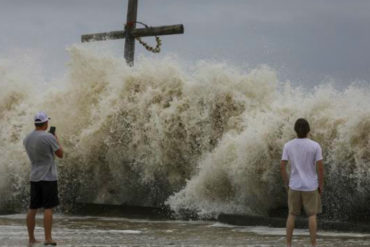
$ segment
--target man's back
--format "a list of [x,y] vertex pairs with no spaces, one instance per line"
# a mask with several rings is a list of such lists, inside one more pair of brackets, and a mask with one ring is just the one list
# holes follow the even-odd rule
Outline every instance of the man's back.
[[315,191],[318,187],[318,179],[316,169],[316,162],[322,159],[322,155],[321,148],[319,144],[307,138],[297,138],[292,140],[285,144],[283,152],[283,160],[289,161],[291,166],[291,172],[290,176],[289,187],[294,190],[303,191]]
[[35,130],[30,133],[23,141],[25,148],[31,162],[31,173],[30,180],[35,182],[40,181],[57,181],[57,172],[54,160],[54,152],[60,148],[54,136],[51,134],[44,131],[39,131]]

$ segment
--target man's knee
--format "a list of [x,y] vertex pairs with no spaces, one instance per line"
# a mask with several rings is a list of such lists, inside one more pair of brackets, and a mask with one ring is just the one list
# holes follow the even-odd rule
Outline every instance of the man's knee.
[[37,213],[37,209],[28,209],[28,214],[32,216],[35,216]]
[[308,215],[309,220],[316,220],[317,216],[316,214],[310,214],[312,215]]
[[287,225],[291,225],[290,224],[294,225],[295,224],[295,220],[296,216],[292,214],[289,214],[287,220]]
[[45,208],[44,210],[44,214],[47,215],[52,215],[53,213],[53,208]]

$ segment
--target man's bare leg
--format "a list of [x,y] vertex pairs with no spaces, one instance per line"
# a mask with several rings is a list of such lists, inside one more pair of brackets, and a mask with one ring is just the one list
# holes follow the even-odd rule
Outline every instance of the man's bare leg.
[[52,209],[45,209],[44,212],[44,223],[45,239],[45,243],[49,243],[53,242],[53,240],[51,234],[52,229],[53,213]]
[[295,216],[291,214],[290,213],[287,219],[286,226],[286,239],[287,247],[291,247],[293,231],[295,226]]
[[309,216],[309,228],[311,240],[311,243],[313,247],[316,247],[316,240],[317,224],[317,219],[316,215],[311,215],[313,216]]
[[28,211],[26,220],[28,233],[29,239],[29,245],[31,245],[38,242],[35,238],[34,233],[35,226],[36,222],[35,219],[37,211],[37,209],[29,209]]

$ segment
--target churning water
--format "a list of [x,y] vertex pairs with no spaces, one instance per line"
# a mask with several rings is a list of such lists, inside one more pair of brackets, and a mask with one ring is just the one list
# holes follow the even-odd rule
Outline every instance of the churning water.
[[345,219],[366,214],[370,198],[370,86],[351,86],[341,91],[326,84],[309,91],[291,86],[287,83],[279,82],[275,72],[271,69],[263,66],[247,71],[223,64],[200,62],[191,69],[185,70],[173,59],[142,59],[132,68],[127,66],[123,60],[106,55],[97,54],[88,48],[70,47],[71,59],[68,74],[53,87],[37,82],[4,60],[0,60],[0,153],[0,211],[20,211],[27,206],[29,163],[21,143],[24,136],[33,129],[33,116],[37,111],[45,110],[51,118],[50,125],[55,125],[66,154],[64,159],[58,162],[60,193],[63,210],[68,210],[77,202],[87,202],[149,206],[167,205],[177,212],[190,211],[202,216],[213,216],[222,212],[263,215],[286,204],[286,198],[279,173],[279,165],[283,144],[294,137],[293,124],[298,117],[306,117],[311,125],[311,137],[322,145],[325,162],[326,185],[323,200],[326,217]]

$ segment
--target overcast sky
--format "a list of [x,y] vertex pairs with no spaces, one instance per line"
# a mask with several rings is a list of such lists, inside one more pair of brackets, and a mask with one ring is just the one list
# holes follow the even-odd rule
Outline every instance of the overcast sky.
[[[293,84],[316,85],[325,80],[333,79],[337,85],[349,84],[353,81],[363,81],[370,82],[370,0],[364,0],[193,0],[139,0],[138,20],[152,26],[184,23],[185,33],[181,35],[163,36],[163,46],[160,56],[175,54],[186,64],[191,64],[199,60],[222,61],[245,68],[252,68],[261,64],[266,64],[275,69],[281,80],[290,80]],[[30,53],[39,58],[47,76],[51,78],[61,75],[66,70],[65,65],[69,59],[66,47],[80,42],[80,34],[119,30],[123,28],[126,17],[127,0],[0,0],[0,58],[8,58],[17,53]],[[104,47],[111,49],[120,57],[123,52],[123,40],[105,42]],[[135,55],[149,55],[137,42]],[[148,43],[154,44],[154,38],[145,38]]]

